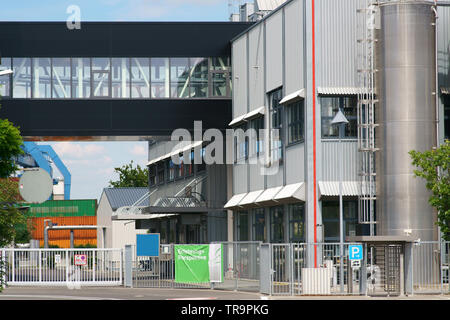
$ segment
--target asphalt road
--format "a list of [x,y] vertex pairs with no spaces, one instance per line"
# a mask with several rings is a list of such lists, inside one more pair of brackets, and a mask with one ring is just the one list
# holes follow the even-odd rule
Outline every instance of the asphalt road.
[[201,289],[176,289],[142,288],[106,287],[82,287],[79,289],[71,289],[64,286],[60,287],[6,287],[0,294],[0,300],[367,300],[433,300],[450,301],[450,295],[422,295],[391,297],[342,296],[266,296],[253,292],[243,292],[219,290]]

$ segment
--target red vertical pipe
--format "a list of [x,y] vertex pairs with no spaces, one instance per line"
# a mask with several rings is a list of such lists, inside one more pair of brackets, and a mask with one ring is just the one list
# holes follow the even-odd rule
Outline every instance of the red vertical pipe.
[[[315,2],[316,1],[312,0],[312,80],[313,118],[313,176],[314,198],[314,243],[317,243],[317,191],[316,162],[316,90],[315,67]],[[314,245],[314,267],[317,268],[317,247],[318,246]]]

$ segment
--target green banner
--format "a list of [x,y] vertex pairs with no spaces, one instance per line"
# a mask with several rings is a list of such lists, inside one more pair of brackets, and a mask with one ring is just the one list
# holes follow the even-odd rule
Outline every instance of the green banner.
[[175,283],[204,283],[210,281],[209,262],[209,245],[174,245],[175,257]]

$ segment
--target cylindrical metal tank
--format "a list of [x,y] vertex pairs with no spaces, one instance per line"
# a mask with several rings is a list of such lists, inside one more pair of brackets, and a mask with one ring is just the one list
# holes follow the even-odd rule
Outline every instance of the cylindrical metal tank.
[[436,105],[435,16],[432,2],[407,0],[401,1],[392,1],[380,4],[381,28],[379,42],[377,46],[378,74],[377,92],[380,101],[376,120],[380,125],[377,132],[376,145],[380,149],[377,156],[377,190],[378,194],[377,209],[377,235],[409,235],[422,240],[437,240],[436,214],[428,201],[430,193],[426,188],[424,180],[414,176],[411,156],[407,153],[411,150],[423,151],[429,150],[436,146]]

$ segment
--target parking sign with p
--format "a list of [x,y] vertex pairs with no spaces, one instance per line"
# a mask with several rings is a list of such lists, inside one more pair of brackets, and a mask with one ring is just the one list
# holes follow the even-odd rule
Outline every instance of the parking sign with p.
[[361,245],[349,245],[349,260],[362,260],[363,258],[363,246]]

